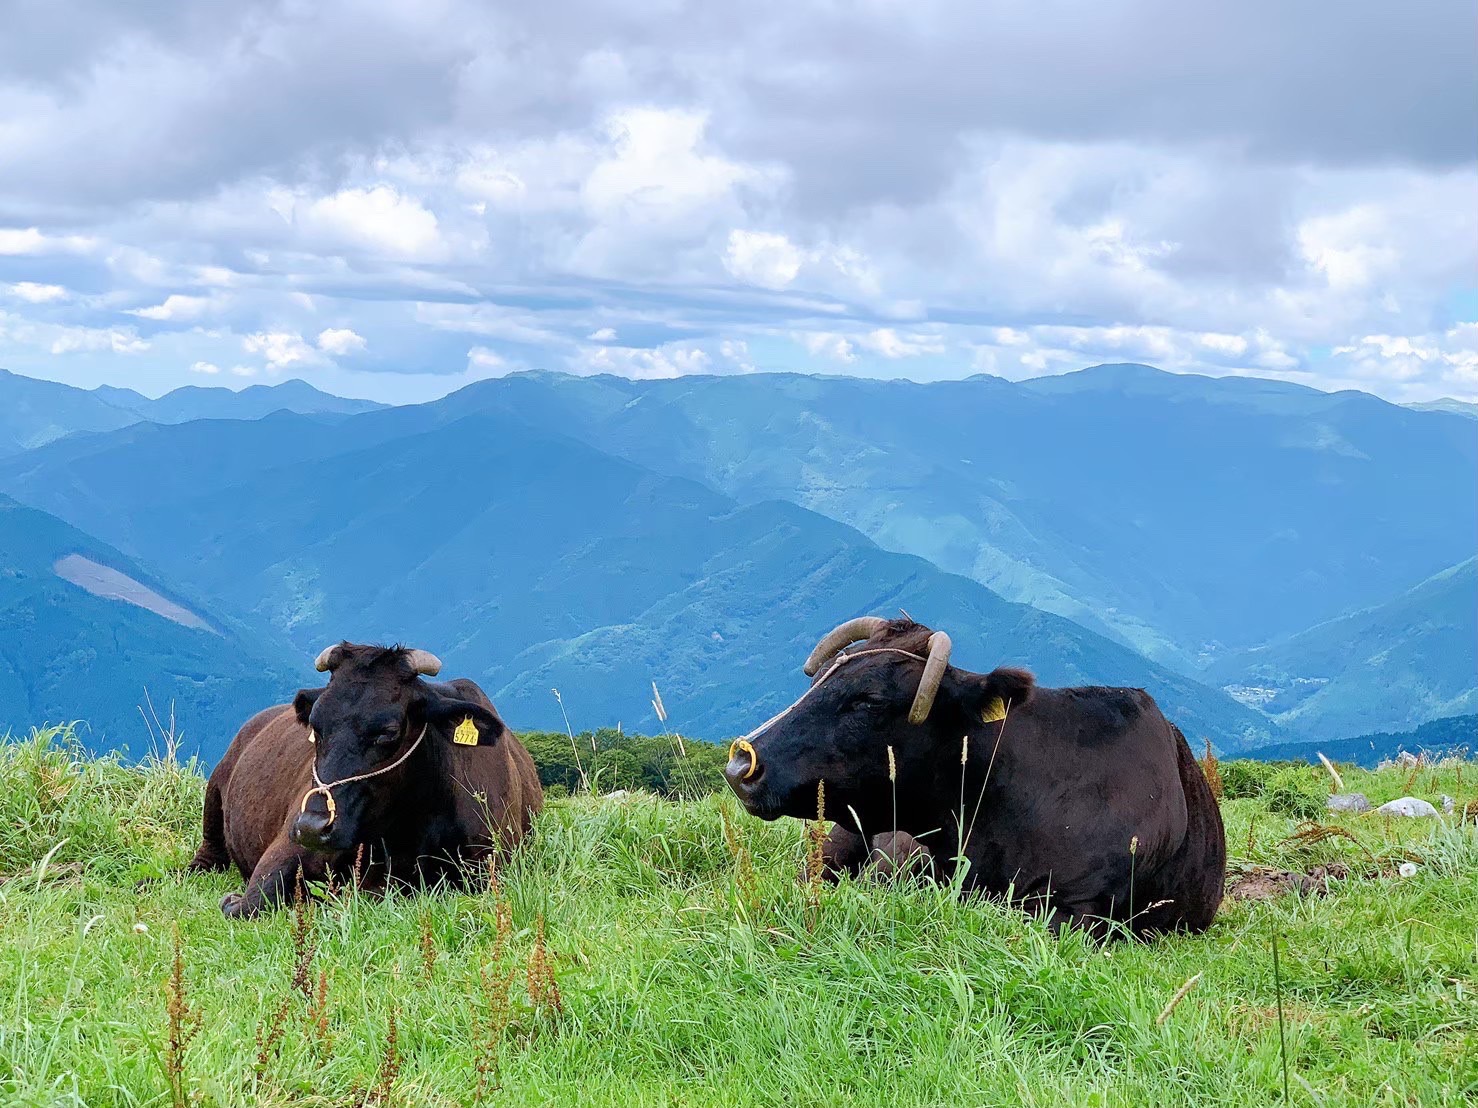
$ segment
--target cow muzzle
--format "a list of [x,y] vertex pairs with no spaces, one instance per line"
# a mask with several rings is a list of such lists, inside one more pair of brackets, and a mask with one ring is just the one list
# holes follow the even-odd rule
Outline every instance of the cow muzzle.
[[315,852],[325,852],[335,849],[334,842],[335,818],[326,810],[321,812],[306,807],[295,817],[289,831],[289,837],[293,842],[307,850]]
[[766,786],[766,769],[753,745],[745,739],[737,739],[730,745],[729,760],[724,769],[724,775],[731,788],[748,810],[755,813],[758,806],[757,801]]

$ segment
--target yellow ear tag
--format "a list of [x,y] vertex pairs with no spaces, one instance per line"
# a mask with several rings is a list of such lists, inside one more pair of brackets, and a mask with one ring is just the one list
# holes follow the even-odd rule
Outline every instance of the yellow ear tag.
[[1005,705],[1000,697],[996,697],[987,704],[982,713],[982,721],[988,723],[1003,720],[1006,716]]
[[453,735],[453,742],[460,745],[477,745],[479,738],[478,729],[469,715],[455,729]]

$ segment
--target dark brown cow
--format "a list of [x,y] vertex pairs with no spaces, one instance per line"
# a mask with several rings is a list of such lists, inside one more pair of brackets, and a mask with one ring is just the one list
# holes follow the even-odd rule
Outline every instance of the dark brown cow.
[[322,652],[315,666],[331,675],[327,687],[301,690],[292,704],[267,708],[245,723],[209,779],[205,801],[203,842],[188,869],[221,870],[236,865],[247,882],[244,893],[230,893],[221,903],[226,916],[253,916],[291,897],[300,872],[306,880],[348,879],[359,861],[361,880],[374,887],[463,882],[464,868],[521,842],[542,805],[542,791],[531,755],[502,722],[488,697],[469,679],[436,684],[422,679],[439,673],[441,662],[425,651],[341,643]]
[[880,869],[930,872],[944,881],[961,874],[963,889],[1012,898],[1046,914],[1054,925],[1079,924],[1101,933],[1118,921],[1136,933],[1208,927],[1221,900],[1226,853],[1219,808],[1184,738],[1144,690],[1123,688],[1042,688],[1023,670],[1003,669],[980,675],[949,666],[950,638],[910,621],[865,617],[845,623],[823,638],[804,668],[813,685],[793,706],[733,745],[725,776],[749,812],[762,818],[815,818],[819,782],[824,782],[826,815],[838,821],[825,846],[825,860],[833,873]]

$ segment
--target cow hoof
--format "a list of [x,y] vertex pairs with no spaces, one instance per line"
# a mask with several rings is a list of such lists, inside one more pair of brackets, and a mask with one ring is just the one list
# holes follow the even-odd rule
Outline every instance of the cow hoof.
[[221,912],[228,918],[241,918],[248,915],[245,906],[245,899],[244,894],[237,892],[232,892],[223,897],[220,903]]
[[872,839],[868,862],[869,867],[878,877],[895,878],[911,876],[925,872],[931,865],[932,857],[928,849],[912,836],[903,832],[893,832],[876,836]]

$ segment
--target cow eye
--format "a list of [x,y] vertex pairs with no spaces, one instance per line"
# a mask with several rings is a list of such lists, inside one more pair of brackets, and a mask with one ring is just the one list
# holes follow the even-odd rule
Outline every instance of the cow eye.
[[376,735],[374,740],[377,745],[390,745],[396,743],[399,738],[399,730],[397,729],[383,731]]

